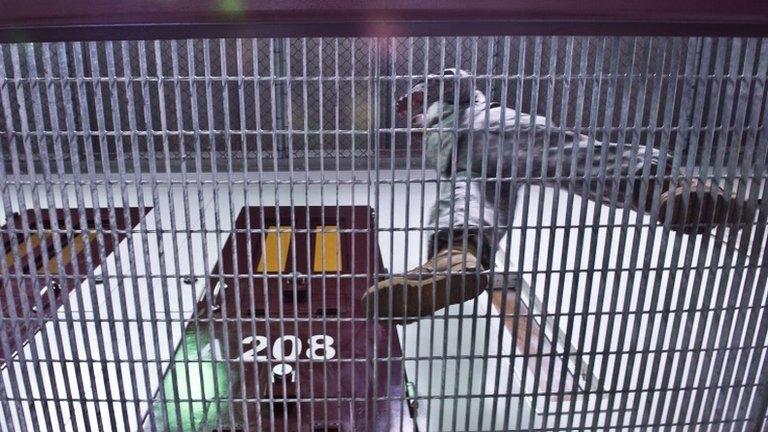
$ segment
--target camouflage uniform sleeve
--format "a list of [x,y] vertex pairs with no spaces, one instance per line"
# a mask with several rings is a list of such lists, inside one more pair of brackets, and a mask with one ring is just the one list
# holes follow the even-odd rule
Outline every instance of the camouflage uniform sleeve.
[[435,129],[439,127],[441,130],[434,130],[427,132],[425,139],[425,146],[424,150],[428,159],[442,176],[450,176],[451,172],[451,164],[453,152],[457,145],[456,117],[452,107],[446,106],[443,110],[441,120],[428,127]]

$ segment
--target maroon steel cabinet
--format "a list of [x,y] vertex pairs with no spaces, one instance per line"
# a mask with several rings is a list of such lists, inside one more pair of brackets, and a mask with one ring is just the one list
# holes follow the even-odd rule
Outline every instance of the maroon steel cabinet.
[[[394,326],[366,320],[359,301],[378,271],[384,272],[373,229],[375,224],[371,210],[364,206],[272,208],[247,207],[241,211],[235,222],[235,232],[224,244],[218,262],[205,282],[208,288],[201,298],[176,356],[177,361],[165,376],[166,403],[155,406],[155,421],[169,430],[196,430],[204,421],[209,428],[221,425],[227,430],[241,430],[332,431],[381,431],[405,429],[410,430],[412,420],[404,400],[404,378],[400,359],[402,355]],[[183,363],[184,350],[202,358]],[[191,388],[186,387],[186,363],[192,370]],[[201,398],[202,403],[189,405],[189,395]],[[206,370],[198,374],[198,366]],[[177,391],[172,390],[175,378]]]
[[[89,270],[86,254],[90,255],[92,269],[98,267],[101,263],[100,241],[104,249],[103,256],[111,255],[115,247],[127,234],[127,229],[138,225],[143,216],[138,208],[116,208],[114,225],[110,222],[108,209],[95,209],[86,208],[81,215],[78,209],[41,210],[39,221],[34,210],[28,210],[24,215],[16,214],[0,228],[0,239],[3,243],[4,263],[0,269],[8,269],[0,283],[4,285],[0,295],[0,309],[4,318],[0,323],[0,332],[5,333],[10,346],[4,348],[0,343],[0,362],[23,346],[52,316],[63,303],[69,292],[79,287],[88,276]],[[58,237],[61,253],[60,260],[56,258],[55,237]],[[100,240],[97,233],[98,223],[104,234]],[[151,207],[144,207],[145,213],[150,211]]]

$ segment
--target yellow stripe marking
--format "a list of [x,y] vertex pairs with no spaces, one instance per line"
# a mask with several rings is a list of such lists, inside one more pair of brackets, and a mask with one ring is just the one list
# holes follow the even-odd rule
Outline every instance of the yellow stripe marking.
[[[86,234],[82,234],[75,237],[73,243],[61,250],[61,260],[66,267],[72,260],[73,256],[77,256],[83,250],[86,241],[91,242],[97,235],[95,232],[91,231]],[[58,264],[56,257],[54,257],[49,260],[47,264],[50,274],[58,274],[59,271]],[[42,274],[44,270],[42,267],[37,271]]]
[[340,245],[340,234],[337,226],[325,226],[315,230],[315,243],[313,265],[313,272],[332,272],[341,271],[342,267],[342,263]]
[[[26,257],[28,252],[27,247],[27,243],[28,242],[24,241],[19,243],[18,247],[20,263],[23,267],[23,261]],[[29,236],[29,244],[32,251],[40,244],[41,238],[38,234],[33,234]],[[13,268],[15,261],[13,252],[8,252],[5,257],[6,265]],[[51,231],[43,231],[43,237],[46,241],[51,235]]]
[[262,254],[256,271],[263,272],[266,268],[266,271],[271,273],[276,272],[284,272],[287,260],[291,237],[291,232],[289,228],[281,228],[279,229],[275,226],[271,226],[267,231],[267,235],[265,241],[265,248],[262,252]]

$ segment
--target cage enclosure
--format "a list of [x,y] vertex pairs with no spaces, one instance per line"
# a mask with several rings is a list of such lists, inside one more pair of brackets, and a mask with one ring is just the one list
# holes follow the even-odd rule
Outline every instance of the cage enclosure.
[[0,21],[0,431],[422,431],[581,430],[768,431],[768,311],[765,184],[768,150],[768,3],[742,0],[734,4],[588,1],[577,6],[563,2],[404,2],[374,6],[339,0],[320,5],[290,0],[276,4],[232,0],[192,2],[9,2]]

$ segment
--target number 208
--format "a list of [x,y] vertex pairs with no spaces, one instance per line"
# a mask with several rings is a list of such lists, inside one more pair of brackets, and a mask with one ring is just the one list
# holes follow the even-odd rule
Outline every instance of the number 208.
[[[333,359],[336,355],[336,350],[334,347],[334,338],[328,335],[313,335],[307,341],[307,347],[304,351],[302,340],[292,335],[285,335],[275,340],[271,348],[271,355],[274,360],[279,361],[294,361],[303,354],[307,359],[316,360],[324,360]],[[248,336],[242,340],[242,345],[244,350],[242,356],[234,360],[265,362],[268,360],[269,348],[268,339],[263,336]]]

